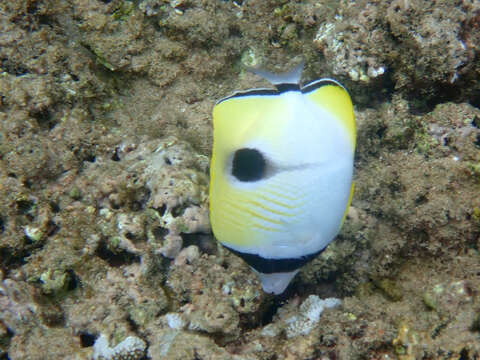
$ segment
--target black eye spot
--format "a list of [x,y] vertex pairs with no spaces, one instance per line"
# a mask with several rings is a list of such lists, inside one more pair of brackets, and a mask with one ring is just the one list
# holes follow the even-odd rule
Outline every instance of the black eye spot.
[[232,167],[232,175],[240,181],[245,182],[252,182],[257,181],[263,178],[265,173],[266,166],[266,162],[264,156],[258,150],[254,149],[243,148],[236,151],[233,158]]

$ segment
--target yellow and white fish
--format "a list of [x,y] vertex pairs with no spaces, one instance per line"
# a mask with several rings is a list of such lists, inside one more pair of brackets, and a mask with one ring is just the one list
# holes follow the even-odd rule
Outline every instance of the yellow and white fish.
[[258,274],[265,292],[277,294],[282,293],[302,266],[323,251],[338,233],[344,219],[353,194],[353,167],[356,138],[355,121],[351,99],[344,87],[333,79],[316,80],[304,86],[300,86],[301,66],[282,76],[260,71],[254,71],[270,81],[276,88],[270,89],[253,89],[236,93],[217,102],[213,110],[213,145],[210,169],[210,217],[214,236],[227,248],[244,259]]

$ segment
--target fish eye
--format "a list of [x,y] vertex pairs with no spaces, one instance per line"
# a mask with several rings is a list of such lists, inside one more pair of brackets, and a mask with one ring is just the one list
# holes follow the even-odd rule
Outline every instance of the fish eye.
[[232,164],[232,175],[240,181],[245,182],[252,182],[260,180],[264,178],[266,167],[266,161],[264,157],[261,152],[256,149],[245,148],[241,148],[234,153]]

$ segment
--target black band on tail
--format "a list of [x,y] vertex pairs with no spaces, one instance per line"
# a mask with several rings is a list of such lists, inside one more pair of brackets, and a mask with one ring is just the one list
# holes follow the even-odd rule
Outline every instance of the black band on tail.
[[235,254],[240,257],[248,264],[258,272],[268,274],[282,272],[290,272],[298,269],[308,262],[310,261],[323,252],[325,248],[315,253],[310,254],[297,258],[293,258],[271,259],[262,257],[258,255],[241,252],[232,249],[224,245],[223,246]]

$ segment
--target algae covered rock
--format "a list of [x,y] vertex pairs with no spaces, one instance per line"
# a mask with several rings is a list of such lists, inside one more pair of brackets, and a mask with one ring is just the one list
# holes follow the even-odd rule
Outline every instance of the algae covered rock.
[[201,335],[175,330],[164,330],[156,334],[154,339],[154,344],[149,347],[148,354],[152,360],[175,360],[201,358],[206,358],[214,360],[218,359],[235,360],[254,360],[257,358],[250,356],[245,356],[232,354],[216,344],[212,339]]
[[262,292],[259,284],[255,276],[242,261],[228,253],[222,265],[217,262],[214,256],[202,256],[185,263],[178,263],[171,268],[167,284],[175,296],[177,302],[188,303],[180,308],[181,328],[222,335],[226,337],[237,336],[242,326],[253,325],[258,321],[261,314],[261,310],[265,305],[266,295]]
[[[441,87],[450,88],[450,96],[461,94],[465,97],[475,98],[479,84],[472,80],[478,70],[478,65],[474,60],[478,50],[478,36],[472,35],[475,21],[480,10],[477,4],[471,2],[453,3],[446,0],[436,4],[422,0],[381,2],[362,1],[353,3],[345,1],[339,2],[336,15],[320,25],[313,42],[327,59],[327,65],[336,76],[345,76],[356,82],[371,83],[381,93],[381,87],[388,86],[388,79],[393,79],[398,90],[416,97],[417,107],[424,109],[432,104],[439,103],[435,97],[442,93]],[[357,99],[363,102],[366,98],[361,95]],[[452,93],[454,88],[458,94]],[[369,98],[370,103],[376,101]]]

